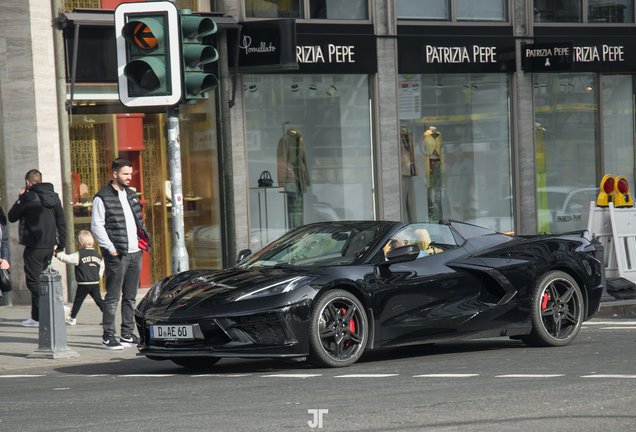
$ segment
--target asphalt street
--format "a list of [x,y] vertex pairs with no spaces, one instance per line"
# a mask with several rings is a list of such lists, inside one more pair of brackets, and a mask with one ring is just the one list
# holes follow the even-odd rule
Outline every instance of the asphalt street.
[[[394,349],[365,354],[359,363],[345,369],[319,369],[309,364],[263,360],[223,360],[208,370],[190,371],[168,362],[157,362],[136,356],[133,347],[116,353],[98,348],[99,327],[87,310],[84,322],[68,329],[69,346],[80,353],[80,358],[64,360],[29,359],[14,353],[19,362],[0,368],[0,385],[3,403],[0,412],[0,431],[173,431],[276,431],[280,430],[389,431],[529,431],[632,431],[636,420],[633,408],[636,404],[636,319],[623,316],[596,318],[586,323],[575,341],[569,346],[561,348],[531,348],[518,341],[500,338]],[[14,327],[12,321],[0,317],[0,341],[4,347],[5,329],[32,333],[37,330]],[[21,336],[28,342],[8,342],[35,348],[32,337]],[[7,352],[0,348],[0,360],[8,358]],[[322,428],[318,420],[319,411],[322,415]]]

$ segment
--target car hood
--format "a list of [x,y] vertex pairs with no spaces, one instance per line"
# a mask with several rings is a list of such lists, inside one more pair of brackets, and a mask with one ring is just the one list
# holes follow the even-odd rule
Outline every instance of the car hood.
[[235,299],[260,289],[300,276],[312,274],[313,272],[306,269],[234,269],[203,271],[190,271],[181,273],[165,280],[158,300],[151,304],[146,296],[138,308],[147,313],[155,314],[166,313],[178,310],[183,311],[195,309],[209,309],[224,305],[245,303]]

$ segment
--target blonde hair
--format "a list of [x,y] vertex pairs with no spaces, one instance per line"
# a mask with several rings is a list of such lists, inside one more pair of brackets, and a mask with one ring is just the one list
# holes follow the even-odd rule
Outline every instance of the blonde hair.
[[93,247],[94,243],[94,239],[91,232],[87,230],[82,230],[78,233],[77,240],[77,241],[86,247]]

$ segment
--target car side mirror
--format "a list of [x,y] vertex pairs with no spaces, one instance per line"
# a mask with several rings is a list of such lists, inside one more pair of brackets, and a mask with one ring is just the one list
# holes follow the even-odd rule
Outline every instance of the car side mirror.
[[239,263],[252,254],[252,253],[251,249],[244,249],[240,251],[239,252],[237,258],[237,263]]
[[382,266],[386,266],[397,263],[404,262],[414,261],[418,257],[420,252],[420,248],[416,245],[407,245],[395,249],[390,251],[385,255],[386,261],[376,264]]

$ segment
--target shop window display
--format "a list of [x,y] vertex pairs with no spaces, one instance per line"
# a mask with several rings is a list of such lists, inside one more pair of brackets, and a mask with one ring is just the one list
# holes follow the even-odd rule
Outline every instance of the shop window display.
[[589,202],[595,199],[599,183],[600,137],[598,75],[591,73],[547,73],[534,75],[536,160],[538,233],[560,233],[583,229],[587,226],[589,210]]
[[511,150],[509,100],[510,96],[510,80],[506,74],[399,75],[399,98],[401,133],[402,213],[404,222],[435,222],[442,218],[452,219],[472,223],[505,232],[514,230],[511,191]]
[[634,147],[635,143],[633,102],[634,94],[633,75],[602,75],[603,117],[603,138],[604,170],[602,174],[611,174],[615,176],[624,176],[631,185],[635,185],[634,172],[635,162]]
[[[167,133],[167,117],[165,113],[130,114],[122,113],[116,114],[104,113],[122,111],[119,105],[98,105],[94,107],[76,108],[84,113],[73,115],[70,130],[74,219],[76,235],[81,229],[90,229],[92,202],[95,193],[111,179],[110,167],[113,158],[125,157],[132,161],[134,167],[133,186],[140,197],[147,227],[154,245],[149,254],[144,254],[141,287],[147,287],[171,273],[172,230]],[[200,101],[195,105],[182,105],[180,115],[180,136],[182,160],[185,234],[191,269],[222,268],[220,197],[218,189],[218,164],[215,109],[214,97],[211,93],[209,99]]]
[[[252,249],[259,247],[290,229],[312,222],[336,220],[363,220],[375,218],[375,207],[371,135],[369,79],[367,75],[245,75],[245,103],[250,195],[250,213]],[[258,180],[266,170],[274,178],[272,187],[261,187]]]

